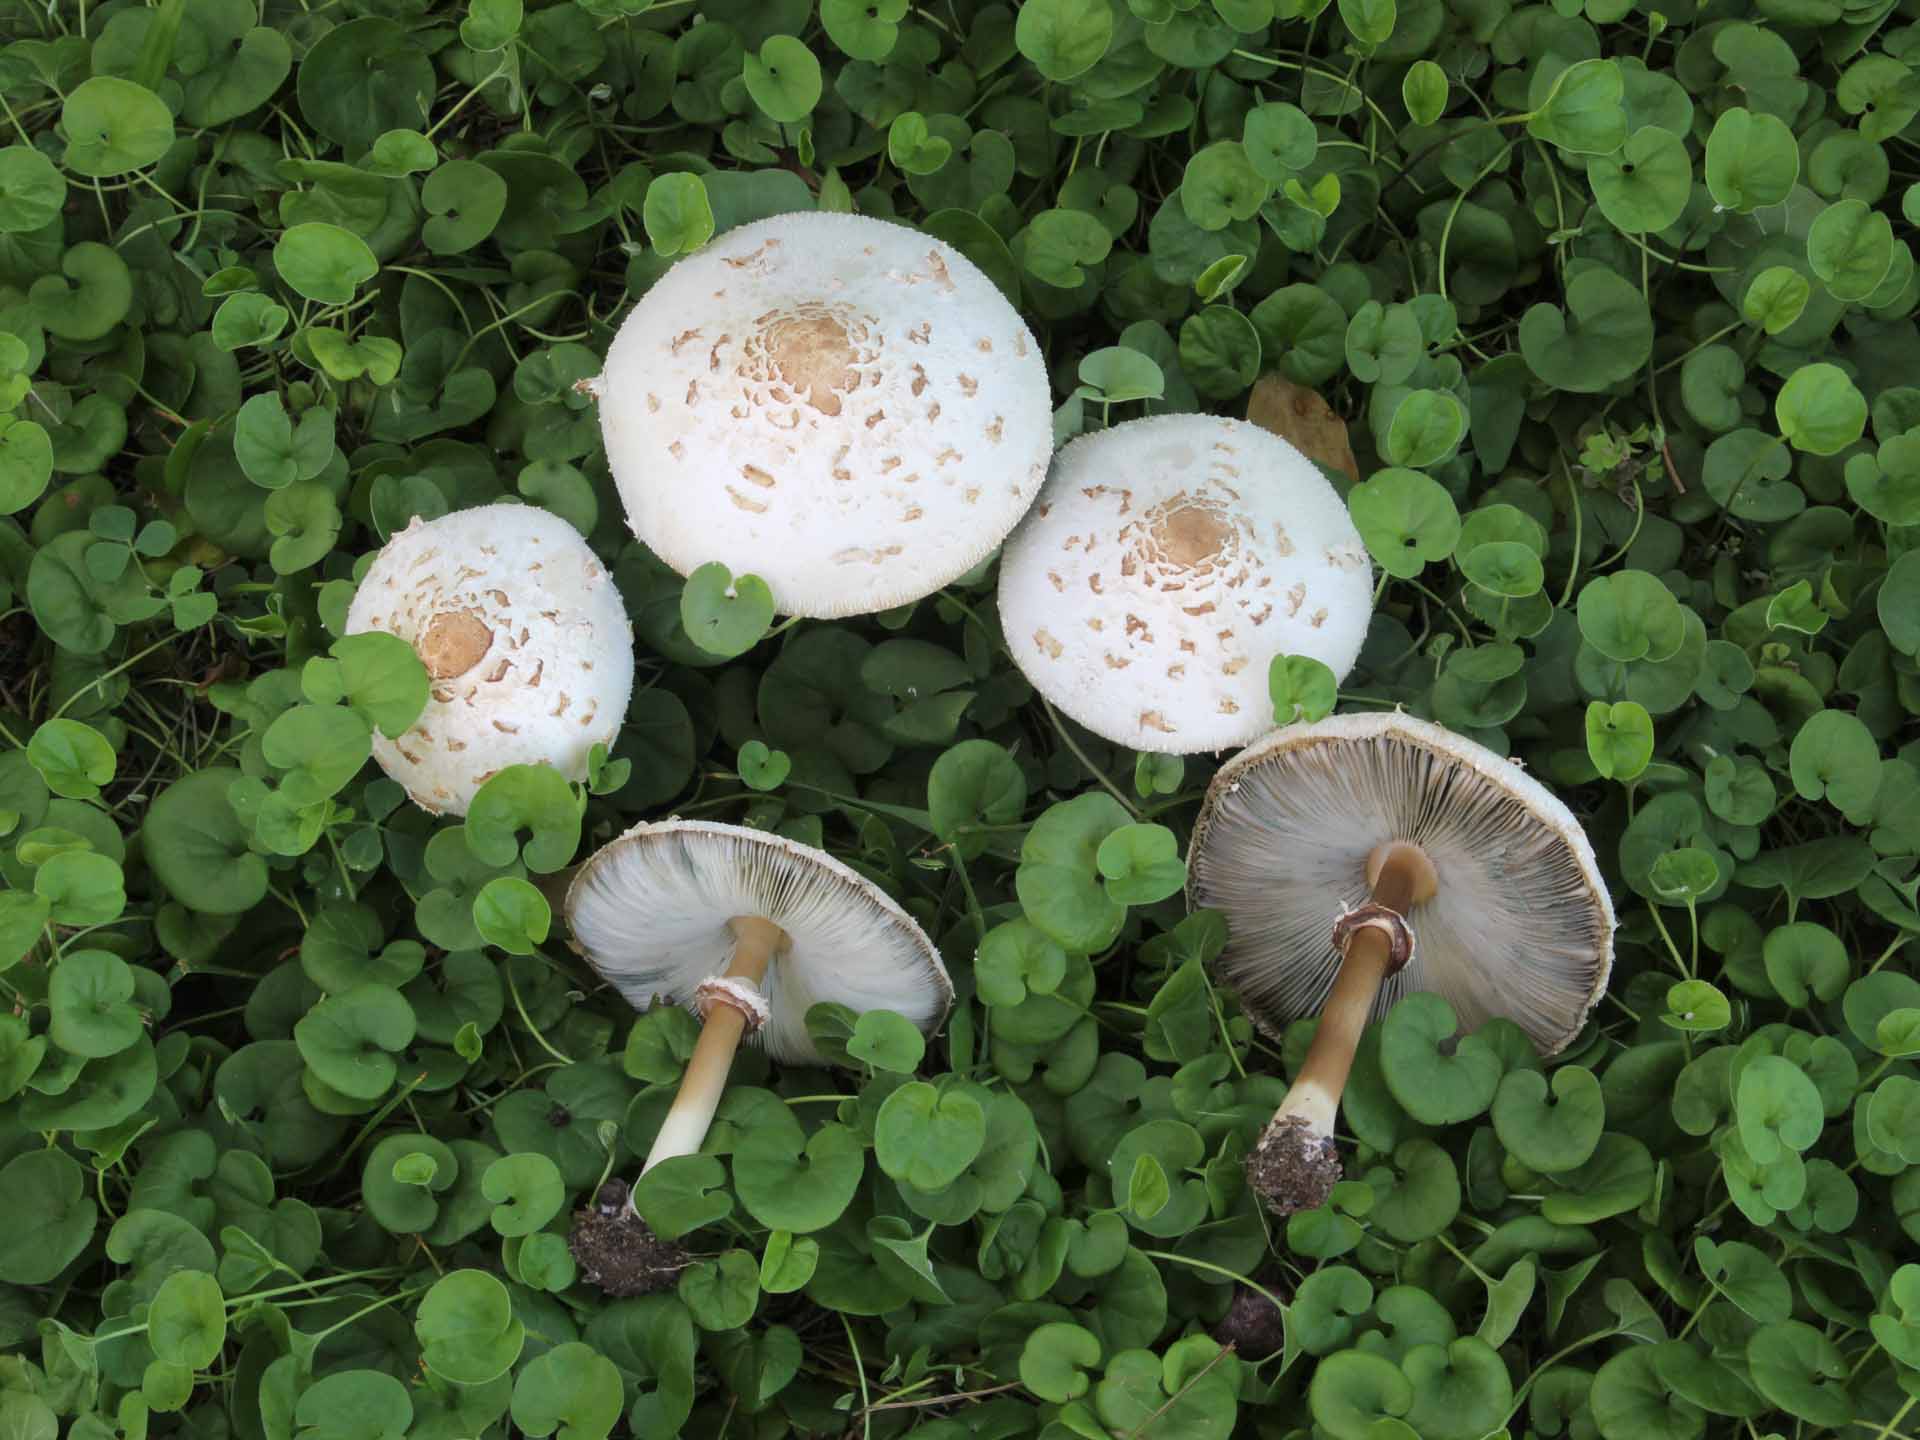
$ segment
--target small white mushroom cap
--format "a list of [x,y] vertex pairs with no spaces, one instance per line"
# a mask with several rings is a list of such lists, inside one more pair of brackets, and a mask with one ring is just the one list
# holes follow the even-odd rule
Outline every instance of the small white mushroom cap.
[[1357,658],[1372,613],[1370,559],[1341,499],[1314,464],[1285,441],[1248,422],[1202,415],[1172,415],[1132,421],[1073,440],[1058,453],[1038,502],[1007,543],[1000,564],[999,608],[1008,645],[1020,669],[1042,694],[1074,720],[1115,743],[1150,752],[1191,753],[1242,745],[1273,727],[1269,662],[1282,653],[1315,657],[1343,680]]
[[752,1040],[786,1063],[826,1063],[804,1027],[806,1011],[817,1002],[838,1002],[858,1012],[890,1009],[930,1033],[945,1017],[954,991],[938,952],[917,923],[885,892],[823,851],[763,831],[720,823],[672,820],[637,825],[595,853],[569,885],[565,907],[575,946],[639,1010],[659,999],[687,1005],[701,982],[721,974],[730,962],[735,943],[727,922],[739,917],[762,917],[786,931],[790,945],[769,963],[762,987],[770,1014]]
[[1025,322],[984,273],[951,246],[899,224],[855,216],[803,211],[737,227],[673,266],[637,303],[609,348],[603,375],[586,387],[597,395],[608,459],[634,535],[683,576],[713,560],[766,580],[780,613],[819,618],[871,613],[922,598],[966,573],[997,547],[1037,494],[1052,447],[1051,392],[1043,357]]
[[349,607],[346,632],[386,631],[409,643],[429,670],[431,698],[415,725],[396,740],[374,733],[374,758],[422,809],[464,815],[481,783],[508,765],[548,763],[574,782],[586,778],[589,751],[596,742],[612,748],[631,696],[634,666],[630,625],[613,579],[573,526],[544,508],[508,502],[461,510],[431,521],[416,520],[390,538],[370,565]]
[[1438,892],[1409,911],[1417,946],[1410,962],[1382,986],[1371,1014],[1378,1019],[1403,994],[1428,990],[1448,1000],[1465,1030],[1502,1015],[1521,1025],[1544,1055],[1558,1052],[1576,1035],[1605,988],[1611,966],[1614,911],[1589,841],[1577,819],[1557,797],[1513,762],[1432,722],[1402,713],[1369,713],[1283,727],[1228,761],[1217,773],[1196,824],[1189,853],[1191,903],[1225,913],[1230,938],[1216,965],[1260,1027],[1277,1036],[1289,1021],[1320,1011],[1341,963],[1330,934],[1335,917],[1369,899],[1368,858],[1377,846],[1394,839],[1420,845],[1437,872]]

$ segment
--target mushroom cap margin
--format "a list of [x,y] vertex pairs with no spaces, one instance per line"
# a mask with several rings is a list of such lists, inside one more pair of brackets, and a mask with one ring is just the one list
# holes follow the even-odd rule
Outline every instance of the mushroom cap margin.
[[[912,917],[887,892],[825,852],[764,831],[715,822],[672,819],[635,825],[596,852],[571,879],[563,905],[578,951],[640,1011],[659,998],[685,1005],[700,981],[722,973],[734,950],[726,922],[740,915],[758,915],[786,929],[792,947],[770,964],[764,985],[772,1016],[749,1040],[785,1063],[827,1064],[805,1030],[805,1010],[818,1001],[838,1001],[857,1011],[885,1008],[901,1014],[928,1034],[937,1029],[951,1007],[954,989],[937,949]],[[885,945],[891,952],[856,976],[847,972],[848,961],[874,958]],[[632,930],[620,929],[622,914],[631,915]]]
[[[1523,986],[1479,990],[1498,995],[1501,1003],[1488,1003],[1450,971],[1470,974],[1477,958],[1487,955],[1486,923],[1470,928],[1475,906],[1490,907],[1501,890],[1484,871],[1492,853],[1486,844],[1434,853],[1433,837],[1401,832],[1438,822],[1432,815],[1396,827],[1380,814],[1356,818],[1351,839],[1338,847],[1319,843],[1332,817],[1322,815],[1314,832],[1320,870],[1298,886],[1315,900],[1314,920],[1327,940],[1282,957],[1285,987],[1274,984],[1273,961],[1248,959],[1232,936],[1215,966],[1240,993],[1250,1016],[1263,1031],[1278,1038],[1290,1020],[1313,1013],[1323,1003],[1340,963],[1330,941],[1331,922],[1340,909],[1366,900],[1365,858],[1378,842],[1398,838],[1424,843],[1440,874],[1440,894],[1411,915],[1420,943],[1412,962],[1383,985],[1372,1015],[1379,1019],[1401,995],[1424,989],[1441,994],[1451,1003],[1468,1031],[1496,1014],[1519,1022],[1544,1056],[1558,1053],[1579,1031],[1606,988],[1612,965],[1615,918],[1612,901],[1587,834],[1563,802],[1519,765],[1433,722],[1398,711],[1339,715],[1311,724],[1281,727],[1233,757],[1215,775],[1191,835],[1189,905],[1227,909],[1219,900],[1218,826],[1234,823],[1239,791],[1264,765],[1309,747],[1381,740],[1436,758],[1443,777],[1469,777],[1483,785],[1479,798],[1535,826],[1534,841],[1562,856],[1563,882],[1578,877],[1577,905],[1592,941],[1589,965],[1579,983],[1556,987],[1557,1015],[1515,1014],[1511,1002]],[[1256,903],[1277,907],[1286,903],[1292,878],[1268,874]]]

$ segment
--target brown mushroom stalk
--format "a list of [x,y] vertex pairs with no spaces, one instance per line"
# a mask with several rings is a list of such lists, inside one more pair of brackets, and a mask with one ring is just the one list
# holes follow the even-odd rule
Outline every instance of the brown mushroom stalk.
[[1404,924],[1411,911],[1438,893],[1438,877],[1429,856],[1417,844],[1395,841],[1378,846],[1368,858],[1371,903],[1341,918],[1335,932],[1345,935],[1343,957],[1302,1068],[1247,1161],[1248,1181],[1275,1213],[1284,1215],[1324,1205],[1342,1173],[1333,1137],[1336,1115],[1360,1037],[1383,983],[1406,964],[1411,954],[1411,931]]
[[791,944],[786,932],[768,920],[751,916],[732,919],[728,926],[736,941],[733,959],[718,981],[704,983],[698,997],[704,1012],[703,1028],[679,1089],[643,1167],[642,1175],[666,1159],[697,1153],[704,1140],[725,1086],[734,1054],[746,1032],[764,1022],[764,1006],[755,1012],[752,999],[741,991],[750,986],[756,997],[770,963]]

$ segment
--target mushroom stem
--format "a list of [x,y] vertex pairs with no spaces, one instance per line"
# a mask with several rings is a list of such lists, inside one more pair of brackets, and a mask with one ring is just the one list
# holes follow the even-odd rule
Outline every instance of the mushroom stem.
[[[699,1039],[673,1103],[643,1167],[642,1174],[667,1159],[697,1153],[705,1138],[726,1083],[733,1056],[752,1018],[721,991],[710,1004]],[[787,948],[791,940],[780,927],[760,917],[738,917],[728,922],[736,943],[733,957],[722,978],[759,986],[772,959]]]
[[[1247,1164],[1250,1181],[1277,1214],[1322,1206],[1341,1173],[1332,1138],[1339,1101],[1347,1082],[1357,1045],[1382,983],[1396,970],[1389,932],[1377,925],[1364,925],[1352,933],[1304,1063]],[[1397,840],[1378,847],[1367,859],[1372,903],[1404,915],[1437,892],[1437,874],[1421,847]]]

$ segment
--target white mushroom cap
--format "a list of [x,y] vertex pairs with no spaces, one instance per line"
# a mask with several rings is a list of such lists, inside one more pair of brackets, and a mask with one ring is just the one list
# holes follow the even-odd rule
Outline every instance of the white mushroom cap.
[[1317,467],[1285,441],[1243,420],[1172,414],[1132,421],[1072,441],[1059,452],[1038,503],[1008,542],[1000,564],[999,611],[1009,647],[1023,674],[1059,709],[1100,736],[1141,751],[1190,754],[1243,744],[1273,727],[1268,668],[1278,654],[1311,655],[1344,679],[1358,656],[1373,609],[1370,559],[1343,503]]
[[838,1002],[858,1012],[890,1009],[929,1032],[946,1016],[954,991],[936,948],[914,920],[881,889],[824,852],[763,831],[719,823],[673,820],[637,825],[601,849],[581,868],[569,888],[565,906],[576,947],[639,1010],[660,999],[688,1005],[700,983],[725,971],[736,943],[727,923],[738,917],[762,917],[786,932],[790,945],[770,962],[762,985],[770,1015],[754,1036],[776,1060],[791,1063],[826,1063],[804,1027],[806,1011],[817,1002]]
[[965,574],[995,549],[1038,493],[1052,445],[1051,392],[1043,357],[1025,322],[984,273],[949,245],[896,223],[806,211],[736,227],[678,263],[647,291],[621,326],[595,383],[608,459],[635,536],[683,575],[712,560],[765,579],[780,613],[820,618],[875,612],[921,598]]
[[410,644],[426,666],[432,683],[429,703],[413,727],[395,741],[376,731],[372,750],[380,766],[425,810],[464,815],[482,782],[513,764],[550,764],[572,781],[584,780],[591,746],[614,743],[631,695],[634,666],[630,625],[611,577],[571,523],[541,508],[511,502],[482,506],[411,524],[391,536],[369,567],[349,607],[346,632],[387,631]]
[[1611,964],[1614,912],[1590,843],[1567,807],[1515,763],[1432,722],[1401,713],[1370,713],[1281,728],[1226,763],[1215,776],[1194,831],[1189,854],[1191,903],[1225,913],[1230,941],[1216,964],[1256,1021],[1271,1034],[1321,1008],[1341,963],[1330,937],[1335,917],[1369,899],[1368,858],[1386,840],[1420,845],[1437,872],[1438,893],[1409,912],[1417,946],[1408,965],[1385,982],[1373,1006],[1376,1019],[1404,994],[1428,990],[1448,1000],[1466,1030],[1503,1015],[1523,1027],[1543,1054],[1556,1053],[1576,1035],[1605,988]]

